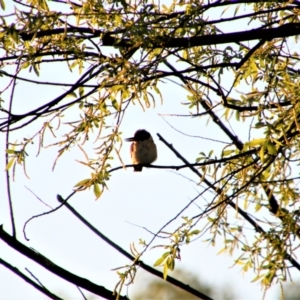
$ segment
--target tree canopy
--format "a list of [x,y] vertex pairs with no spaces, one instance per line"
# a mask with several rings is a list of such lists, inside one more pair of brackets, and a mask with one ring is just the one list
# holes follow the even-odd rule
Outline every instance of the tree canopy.
[[[123,138],[122,122],[131,105],[139,105],[144,110],[166,104],[165,84],[171,89],[179,87],[185,91],[186,99],[173,99],[174,103],[181,103],[181,112],[168,115],[177,119],[179,131],[181,119],[190,117],[196,129],[200,120],[204,119],[218,129],[218,136],[209,136],[217,144],[206,153],[199,148],[197,157],[186,157],[162,135],[158,134],[160,141],[183,162],[179,165],[154,165],[149,167],[160,169],[189,170],[197,179],[196,185],[203,189],[181,212],[182,222],[170,230],[165,230],[174,221],[166,218],[165,225],[148,241],[141,239],[142,251],[133,248],[131,254],[117,249],[133,261],[121,273],[115,293],[122,294],[124,285],[132,282],[139,266],[200,297],[210,299],[169,276],[169,270],[174,270],[176,261],[181,259],[181,249],[200,237],[213,245],[219,237],[224,243],[223,251],[232,254],[234,263],[241,265],[244,272],[252,268],[256,274],[254,281],[259,281],[266,289],[275,283],[289,279],[289,269],[300,271],[300,266],[296,256],[300,235],[299,211],[300,103],[299,67],[300,1],[180,1],[113,0],[109,1],[89,0],[82,1],[56,0],[15,0],[11,2],[0,0],[2,11],[0,21],[1,76],[0,129],[6,144],[6,164],[7,198],[4,205],[9,205],[11,236],[1,228],[0,238],[14,248],[56,274],[94,293],[110,298],[112,292],[67,271],[42,255],[36,255],[18,240],[13,210],[14,200],[9,184],[21,165],[25,173],[30,166],[26,163],[32,144],[38,144],[38,155],[47,147],[56,147],[58,155],[53,160],[53,168],[59,163],[59,159],[77,146],[85,153],[84,147],[91,140],[95,140],[96,150],[92,158],[86,154],[85,167],[92,170],[90,176],[74,183],[74,191],[66,198],[58,197],[61,203],[71,210],[66,201],[76,193],[91,189],[98,200],[109,187],[109,179],[124,166],[120,152]],[[161,267],[161,273],[142,262],[143,256],[154,245],[162,247],[161,254],[152,265]],[[197,213],[186,213],[186,208],[200,197],[205,199]],[[69,70],[69,78],[60,78],[60,70]],[[16,89],[23,87],[29,94],[17,95]],[[119,246],[98,232],[113,248]],[[112,161],[118,161],[121,167],[112,167]],[[51,134],[51,143],[45,142]]]

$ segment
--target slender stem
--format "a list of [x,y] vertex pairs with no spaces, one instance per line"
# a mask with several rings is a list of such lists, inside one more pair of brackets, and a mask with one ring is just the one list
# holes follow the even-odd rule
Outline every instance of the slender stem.
[[[12,231],[12,236],[16,238],[16,229],[14,217],[13,207],[11,194],[10,179],[9,169],[7,169],[6,172],[6,185],[7,191],[8,201]],[[8,117],[9,119],[10,117],[12,108],[13,100],[16,84],[16,78],[12,78],[12,87],[10,96],[8,112],[9,112]],[[9,142],[10,124],[8,121],[8,124],[6,134],[6,150],[5,157],[6,167],[8,164],[9,160],[9,156],[7,151],[9,147]],[[19,62],[18,62],[16,70],[16,75],[18,72],[19,66]]]
[[26,282],[42,293],[47,296],[51,299],[60,300],[62,300],[63,299],[59,297],[51,292],[43,286],[38,284],[31,279],[27,276],[21,272],[15,267],[10,264],[4,260],[0,258],[0,264],[2,265],[14,273],[21,278]]

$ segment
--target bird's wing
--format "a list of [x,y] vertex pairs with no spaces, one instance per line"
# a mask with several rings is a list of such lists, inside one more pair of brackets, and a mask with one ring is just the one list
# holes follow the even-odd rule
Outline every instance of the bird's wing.
[[134,151],[135,147],[134,143],[132,143],[130,147],[130,150],[131,158]]

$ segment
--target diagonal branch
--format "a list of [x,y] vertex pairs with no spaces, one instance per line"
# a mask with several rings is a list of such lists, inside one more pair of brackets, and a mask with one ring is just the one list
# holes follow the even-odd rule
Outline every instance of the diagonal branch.
[[[116,244],[111,240],[103,234],[92,225],[84,218],[69,204],[58,194],[57,199],[60,203],[64,203],[64,206],[68,208],[73,214],[75,216],[84,224],[94,233],[103,240],[123,255],[129,259],[136,262],[136,264],[146,271],[162,279],[164,278],[161,272],[149,266],[140,260],[136,261],[136,258]],[[212,300],[210,297],[200,292],[170,276],[167,276],[166,281],[177,287],[178,287],[194,295],[195,296],[205,300]]]
[[[232,201],[231,200],[227,203],[235,210],[247,221],[254,227],[255,231],[261,234],[265,234],[265,232],[261,226],[252,219],[248,213],[247,213],[236,204]],[[222,194],[222,190],[216,187],[209,181],[204,177],[202,175],[195,167],[191,166],[190,167],[191,171],[195,173],[199,178],[201,178],[206,185],[211,188],[218,194]],[[174,148],[172,144],[169,144],[158,132],[157,134],[159,138],[176,156],[186,164],[189,165],[189,162]],[[291,264],[295,267],[300,271],[300,265],[297,261],[292,258],[292,256],[285,251],[284,253],[285,259],[289,260]]]
[[[40,265],[44,268],[67,281],[73,284],[81,287],[89,291],[106,299],[114,299],[118,296],[111,291],[102,286],[97,285],[94,283],[84,278],[78,276],[66,270],[55,264],[46,257],[39,253],[29,248],[10,235],[4,231],[2,224],[0,227],[0,239],[7,243],[11,247],[25,256],[30,259],[34,261]],[[123,300],[127,300],[129,299],[125,296],[118,295],[119,299]]]
[[[240,151],[244,149],[244,144],[240,141],[238,137],[233,134],[225,125],[222,121],[211,109],[211,105],[207,101],[203,100],[199,102],[204,109],[210,116],[215,124],[219,126],[221,130],[225,133],[235,146]],[[268,198],[270,207],[268,210],[278,217],[282,221],[284,220],[284,216],[277,213],[279,208],[279,205],[277,200],[273,193],[271,188],[266,184],[261,184],[263,189]],[[189,81],[183,77],[182,74],[177,74],[177,76],[183,83],[189,87]],[[166,61],[164,62],[174,73],[177,72],[176,68],[168,62]],[[223,99],[227,99],[220,88],[219,87],[220,95]],[[295,122],[288,131],[287,133],[291,133],[294,128]],[[279,140],[285,143],[284,138],[284,134]],[[298,229],[297,233],[298,237],[300,235],[300,231]],[[257,153],[254,153],[255,157],[259,157]],[[274,159],[276,158],[274,155]]]
[[0,264],[1,264],[14,273],[21,278],[26,282],[31,285],[36,289],[45,295],[52,299],[58,300],[62,300],[62,299],[51,292],[43,286],[39,285],[31,279],[21,272],[18,269],[7,262],[0,258]]

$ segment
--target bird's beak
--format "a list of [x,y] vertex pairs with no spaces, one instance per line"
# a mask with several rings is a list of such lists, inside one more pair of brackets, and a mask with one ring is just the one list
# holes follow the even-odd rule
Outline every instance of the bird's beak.
[[130,137],[132,138],[126,138],[125,141],[129,142],[133,142],[134,141],[134,137]]

